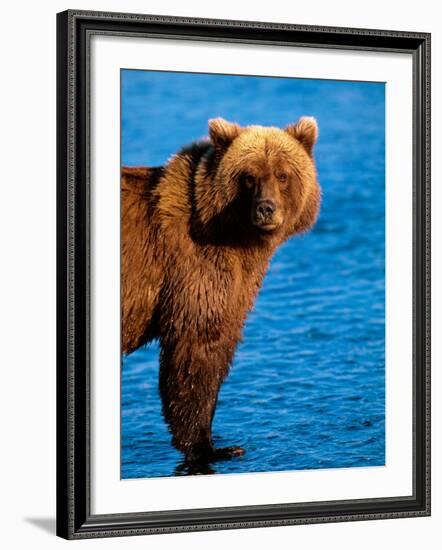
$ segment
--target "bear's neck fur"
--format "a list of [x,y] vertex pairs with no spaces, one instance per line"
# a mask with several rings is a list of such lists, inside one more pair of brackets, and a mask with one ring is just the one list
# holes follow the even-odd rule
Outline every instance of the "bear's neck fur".
[[[228,186],[216,180],[217,168],[220,160],[210,141],[203,140],[191,144],[180,151],[162,168],[163,172],[161,179],[154,193],[157,197],[160,222],[171,246],[181,248],[187,254],[193,249],[191,254],[207,256],[207,262],[216,257],[217,265],[224,265],[226,269],[234,264],[238,265],[256,294],[267,269],[270,260],[278,245],[285,239],[280,235],[262,235],[250,222],[250,204],[242,204],[244,197],[237,193],[232,181]],[[209,248],[216,249],[214,254],[208,252]],[[168,244],[164,242],[166,249]]]

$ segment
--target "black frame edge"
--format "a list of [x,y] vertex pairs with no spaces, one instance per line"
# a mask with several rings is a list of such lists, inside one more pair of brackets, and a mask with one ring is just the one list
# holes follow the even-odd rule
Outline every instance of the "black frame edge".
[[416,498],[427,516],[431,515],[431,391],[430,347],[431,343],[431,275],[430,271],[431,257],[430,213],[431,207],[431,60],[431,35],[427,33],[413,55],[413,70],[414,90],[413,107],[414,111],[413,148],[414,164],[413,187],[414,202],[413,207],[413,235],[414,247],[413,256],[414,306],[415,310],[414,327],[415,396],[416,456],[415,472]]
[[[388,29],[379,29],[355,27],[342,27],[275,22],[251,20],[230,20],[182,16],[173,16],[153,14],[127,13],[108,11],[93,11],[77,9],[69,9],[60,13],[67,14],[71,19],[96,21],[107,20],[114,23],[121,22],[168,25],[178,25],[182,28],[195,25],[201,28],[208,27],[212,29],[219,27],[226,29],[238,27],[243,30],[251,29],[256,30],[268,30],[272,29],[280,31],[286,30],[316,34],[322,33],[331,35],[344,34],[356,36],[360,35],[366,38],[372,36],[377,38],[386,37],[409,39],[415,41],[428,40],[432,34],[427,32],[403,31]],[[327,36],[329,41],[331,36]]]
[[68,125],[67,114],[68,107],[67,92],[67,68],[68,56],[67,52],[68,12],[57,13],[57,25],[56,44],[57,48],[56,59],[57,80],[56,85],[56,108],[57,112],[56,133],[57,166],[56,170],[57,182],[57,251],[57,271],[56,275],[57,297],[57,415],[56,423],[57,429],[56,439],[57,461],[56,495],[57,499],[56,510],[56,534],[64,538],[69,537],[68,518],[69,514],[67,485],[68,481],[67,468],[68,457],[67,452],[68,447],[67,430],[67,386],[68,382],[67,369],[67,261],[68,240],[67,223],[67,176],[68,172],[67,145],[67,129]]

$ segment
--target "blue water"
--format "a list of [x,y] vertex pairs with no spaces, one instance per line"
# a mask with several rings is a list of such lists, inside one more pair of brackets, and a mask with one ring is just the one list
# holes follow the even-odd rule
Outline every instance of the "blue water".
[[[385,101],[384,84],[333,81],[127,71],[122,71],[122,160],[124,164],[160,165],[181,146],[206,133],[207,119],[219,116],[245,124],[285,126],[303,115],[314,115],[318,121],[321,136],[314,152],[323,193],[323,204],[318,223],[310,234],[289,240],[275,255],[254,308],[246,323],[243,342],[237,349],[230,375],[221,390],[213,427],[216,445],[238,444],[246,448],[245,456],[212,465],[213,473],[233,473],[385,465],[385,409],[384,198]],[[181,454],[174,450],[162,416],[158,387],[158,347],[154,344],[123,359],[122,382],[122,478],[185,475]]]

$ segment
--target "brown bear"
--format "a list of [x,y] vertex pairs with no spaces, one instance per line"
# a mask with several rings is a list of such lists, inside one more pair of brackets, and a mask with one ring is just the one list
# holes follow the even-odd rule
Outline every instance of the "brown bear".
[[242,447],[214,448],[211,430],[219,389],[227,375],[247,314],[252,306],[271,258],[277,247],[291,236],[310,229],[318,216],[320,193],[312,151],[318,135],[316,120],[305,117],[283,129],[254,125],[246,127],[217,118],[209,121],[209,137],[183,148],[162,167],[122,167],[122,352],[126,355],[156,338],[161,346],[159,384],[164,416],[171,432],[173,445],[183,453],[188,464],[214,461],[244,454]]

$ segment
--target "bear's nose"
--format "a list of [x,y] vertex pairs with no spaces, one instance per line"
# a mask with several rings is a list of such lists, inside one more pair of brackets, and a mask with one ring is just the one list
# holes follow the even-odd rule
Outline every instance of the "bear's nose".
[[256,207],[256,210],[257,214],[265,218],[272,216],[275,211],[276,207],[276,206],[273,200],[269,199],[261,199],[258,203]]

